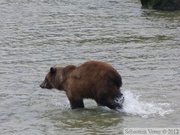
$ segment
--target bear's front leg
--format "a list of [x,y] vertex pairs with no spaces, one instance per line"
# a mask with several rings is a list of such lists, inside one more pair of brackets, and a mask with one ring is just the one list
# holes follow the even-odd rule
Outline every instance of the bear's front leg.
[[70,102],[71,108],[72,109],[84,108],[84,105],[83,100],[80,96],[75,93],[76,94],[72,93],[72,91],[71,90],[67,90],[66,93],[67,96]]
[[83,100],[68,100],[70,101],[71,109],[73,109],[84,108],[84,105]]

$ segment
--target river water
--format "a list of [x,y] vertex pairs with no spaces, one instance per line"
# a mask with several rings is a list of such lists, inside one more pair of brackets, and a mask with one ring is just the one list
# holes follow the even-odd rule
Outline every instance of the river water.
[[[5,135],[41,135],[78,134],[82,135],[87,134],[123,134],[123,128],[159,128],[180,127],[180,104],[179,100],[180,94],[180,11],[159,11],[148,9],[142,9],[139,0],[40,0],[1,0],[0,3],[0,134]],[[92,100],[85,100],[86,109],[71,110],[67,99],[65,93],[55,90],[46,90],[39,87],[50,67],[54,65],[65,66],[69,64],[78,65],[88,60],[98,60],[107,62],[116,68],[121,75],[123,80],[123,85],[122,89],[125,99],[123,111],[113,111],[105,107],[97,107],[96,103]]]

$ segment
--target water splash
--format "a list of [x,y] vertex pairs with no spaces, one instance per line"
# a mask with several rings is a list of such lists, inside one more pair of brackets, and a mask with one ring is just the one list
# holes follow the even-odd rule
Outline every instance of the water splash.
[[151,116],[159,115],[162,116],[172,113],[174,110],[170,108],[171,106],[171,104],[169,103],[159,103],[140,101],[139,98],[140,96],[134,94],[130,91],[124,91],[123,94],[125,98],[123,105],[123,110],[121,110],[127,114],[133,115],[137,115],[143,117],[143,118],[147,118]]

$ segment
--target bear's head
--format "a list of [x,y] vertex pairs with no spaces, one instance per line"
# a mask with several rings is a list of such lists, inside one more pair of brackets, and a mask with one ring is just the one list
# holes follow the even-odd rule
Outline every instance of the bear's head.
[[64,90],[63,84],[64,84],[69,77],[69,76],[74,69],[76,69],[76,66],[72,65],[68,65],[70,66],[63,67],[59,67],[57,66],[51,67],[44,80],[40,85],[41,88],[52,89],[54,88],[60,90]]
[[62,90],[63,89],[62,85],[63,79],[62,74],[63,76],[63,69],[65,68],[61,67],[53,66],[55,67],[51,67],[49,71],[45,77],[44,81],[40,84],[41,89],[42,88],[51,89],[55,88],[59,90]]

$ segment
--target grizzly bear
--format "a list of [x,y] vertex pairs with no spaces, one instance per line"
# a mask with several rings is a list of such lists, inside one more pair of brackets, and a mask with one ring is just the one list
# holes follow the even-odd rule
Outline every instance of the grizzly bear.
[[83,99],[87,98],[92,99],[94,99],[98,105],[102,106],[106,106],[110,108],[111,109],[120,109],[122,108],[122,104],[124,100],[123,94],[121,93],[120,88],[122,85],[122,79],[119,73],[110,65],[106,63],[98,61],[88,61],[79,66],[69,65],[65,67],[59,67],[57,66],[51,67],[40,87],[49,89],[56,88],[56,89],[65,91],[70,103],[72,109],[80,108],[84,108],[84,106]]

